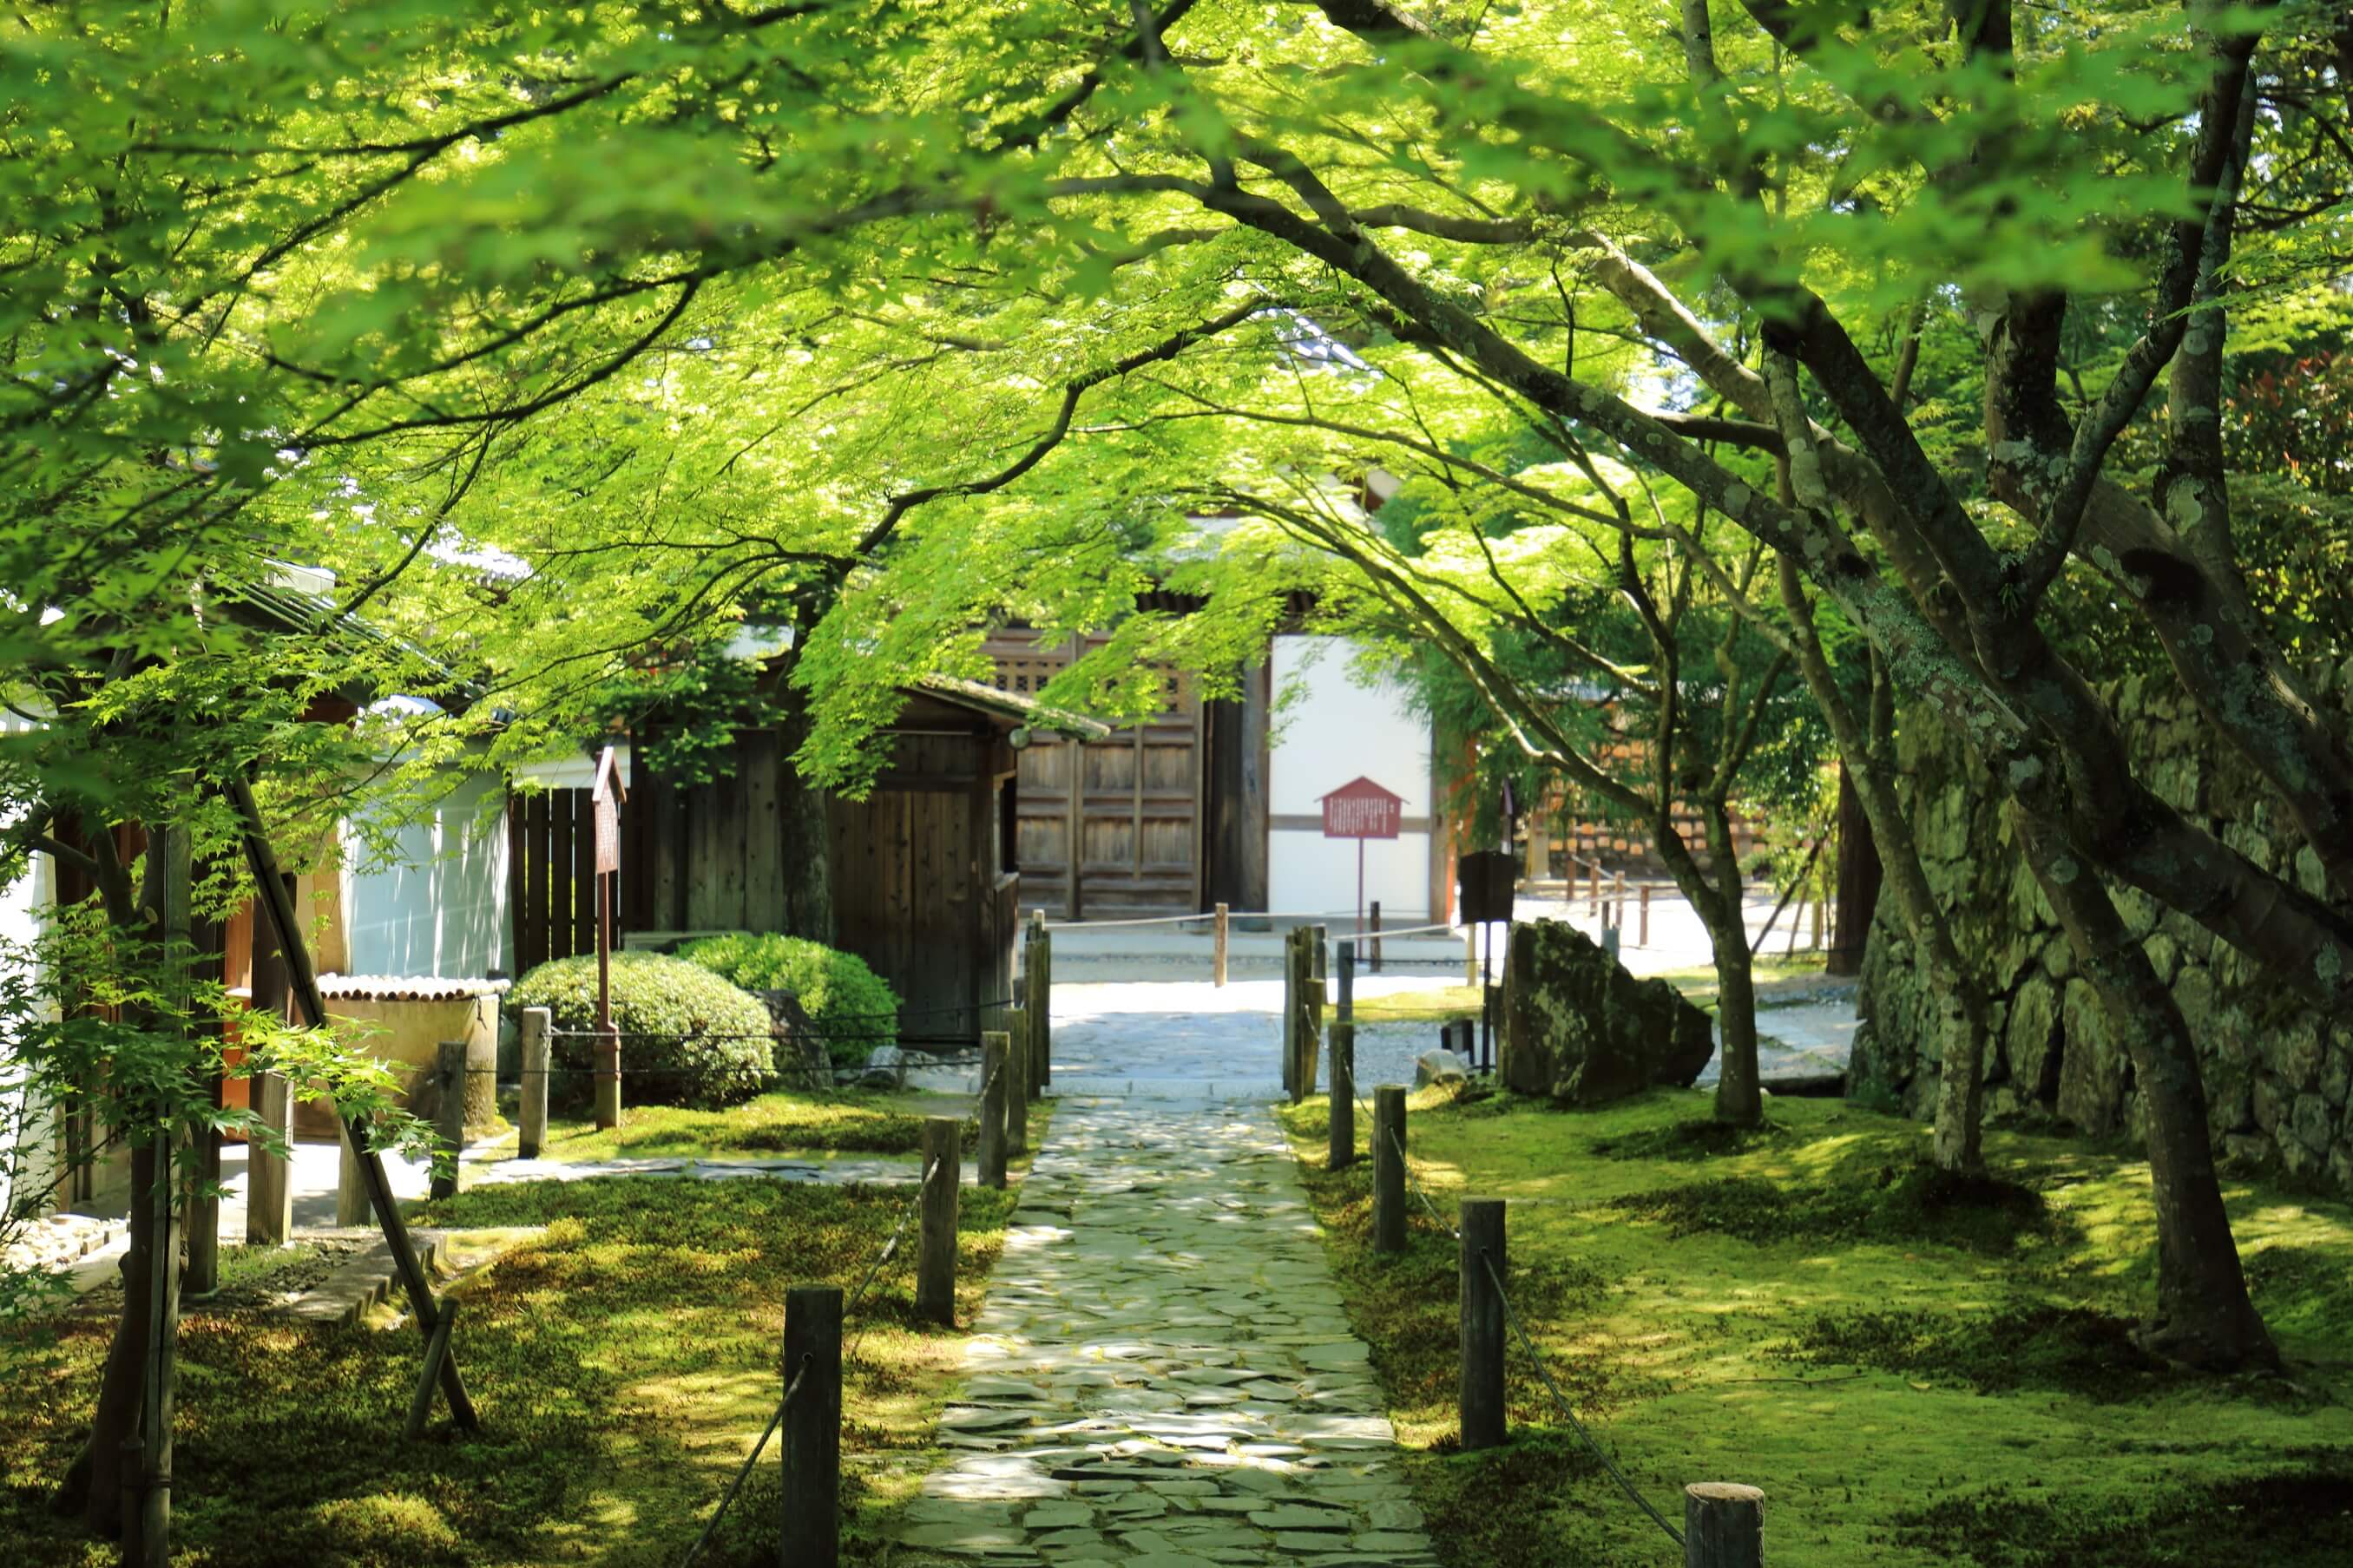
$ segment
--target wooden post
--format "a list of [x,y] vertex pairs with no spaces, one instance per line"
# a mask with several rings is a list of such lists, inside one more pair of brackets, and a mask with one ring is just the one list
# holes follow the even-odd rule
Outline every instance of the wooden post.
[[1823,945],[1825,917],[1825,901],[1817,898],[1811,905],[1811,933],[1809,951],[1820,952]]
[[1005,1021],[1009,1042],[1005,1062],[1005,1153],[1008,1160],[1027,1152],[1027,1121],[1029,1094],[1029,1078],[1030,1067],[1028,1008],[1008,1009]]
[[548,1115],[552,1016],[549,1008],[533,1007],[522,1011],[521,1031],[521,1094],[518,1154],[522,1159],[537,1159],[544,1147]]
[[434,1393],[439,1381],[441,1365],[448,1354],[458,1303],[446,1296],[440,1301],[438,1321],[427,1342],[425,1358],[413,1395],[405,1428],[405,1436],[413,1441],[423,1435],[430,1412]]
[[1317,1080],[1321,1042],[1322,982],[1309,978],[1300,988],[1299,1017],[1294,1036],[1297,1050],[1291,1088],[1293,1105],[1312,1095]]
[[1646,882],[1641,886],[1639,895],[1639,922],[1636,946],[1647,948],[1649,944],[1651,886]]
[[1625,899],[1626,886],[1624,873],[1620,871],[1614,874],[1613,887],[1610,909],[1609,924],[1614,927],[1622,927],[1625,910]]
[[1588,889],[1591,914],[1597,918],[1602,913],[1602,901],[1600,874],[1600,868],[1598,862],[1588,861]]
[[1214,905],[1213,944],[1213,984],[1221,988],[1227,984],[1229,973],[1229,904],[1221,901]]
[[982,1035],[984,1087],[981,1098],[977,1163],[980,1184],[1000,1190],[1006,1186],[1007,1149],[1006,1145],[1007,1067],[1011,1037],[1007,1032],[990,1031]]
[[339,1227],[355,1227],[369,1225],[373,1212],[364,1163],[368,1156],[357,1147],[356,1139],[364,1132],[358,1123],[346,1123],[341,1145],[337,1193],[336,1223]]
[[[192,1192],[185,1198],[185,1260],[182,1289],[188,1295],[206,1296],[218,1289],[220,1211],[219,1199]],[[217,1129],[203,1128],[194,1133],[199,1173],[205,1184],[218,1185],[221,1166],[221,1141]],[[209,1086],[215,1108],[225,1106],[223,1079],[215,1073]]]
[[1755,1488],[1736,1483],[1701,1481],[1685,1487],[1684,1537],[1684,1568],[1761,1568],[1762,1492]]
[[1355,1133],[1355,1025],[1342,1018],[1331,1025],[1331,1081],[1329,1098],[1329,1134],[1327,1169],[1341,1170],[1353,1162]]
[[621,1123],[621,1072],[619,1056],[619,1037],[617,1027],[598,1031],[595,1040],[596,1071],[594,1084],[596,1126],[600,1130],[617,1129]]
[[1464,983],[1466,986],[1478,986],[1481,982],[1478,960],[1478,927],[1475,923],[1465,926]]
[[1504,1201],[1501,1199],[1463,1199],[1459,1209],[1460,1333],[1459,1406],[1462,1449],[1472,1451],[1500,1446],[1507,1436],[1504,1392],[1505,1319],[1499,1282],[1505,1270]]
[[1344,940],[1337,944],[1336,963],[1335,1022],[1354,1025],[1353,998],[1356,965],[1356,943],[1353,941]]
[[264,1127],[276,1134],[286,1152],[283,1156],[270,1152],[258,1136],[248,1141],[247,1242],[252,1245],[281,1247],[289,1243],[292,1227],[291,1157],[291,1084],[282,1074],[266,1073],[254,1079],[259,1116]]
[[961,1121],[955,1118],[932,1117],[923,1123],[921,1149],[922,1169],[929,1173],[919,1202],[920,1223],[915,1313],[918,1319],[949,1328],[955,1327],[955,1293],[961,1175]]
[[1376,1253],[1402,1252],[1406,1245],[1406,1174],[1404,1147],[1406,1133],[1406,1088],[1389,1083],[1376,1088],[1372,1137],[1374,1222],[1373,1248]]
[[1524,868],[1524,875],[1531,882],[1549,879],[1549,848],[1547,833],[1543,813],[1539,811],[1531,816],[1527,824]]
[[798,1375],[801,1384],[787,1405],[782,1425],[783,1500],[779,1563],[794,1568],[836,1568],[839,1558],[839,1449],[842,1413],[841,1364],[842,1289],[830,1286],[801,1286],[787,1289],[782,1370],[785,1388]]
[[1025,948],[1026,990],[1024,1000],[1029,1029],[1026,1044],[1029,1058],[1026,1084],[1028,1099],[1040,1099],[1050,1079],[1050,1037],[1051,945],[1042,910],[1033,910],[1028,944]]
[[459,1189],[459,1161],[465,1145],[464,1119],[468,1046],[462,1041],[438,1041],[437,1047],[438,1098],[437,1104],[436,1129],[438,1142],[447,1147],[446,1168],[438,1150],[430,1184],[430,1196],[437,1201],[456,1196]]
[[1292,1093],[1292,1083],[1299,1075],[1299,987],[1302,984],[1302,975],[1299,972],[1299,925],[1282,932],[1282,1093]]

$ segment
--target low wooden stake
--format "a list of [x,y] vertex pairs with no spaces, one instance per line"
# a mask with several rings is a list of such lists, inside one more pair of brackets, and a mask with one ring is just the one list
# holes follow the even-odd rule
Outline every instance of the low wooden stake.
[[1369,971],[1377,973],[1382,972],[1382,950],[1379,936],[1381,929],[1381,905],[1378,900],[1370,900],[1368,907],[1368,921],[1370,940],[1369,959]]
[[1342,1019],[1330,1026],[1330,1053],[1329,1132],[1327,1169],[1345,1169],[1355,1158],[1355,1025]]
[[1753,1487],[1727,1482],[1700,1482],[1685,1486],[1684,1568],[1761,1568],[1762,1491]]
[[468,1045],[462,1041],[438,1041],[437,1048],[437,1081],[438,1089],[436,1121],[437,1140],[447,1148],[446,1166],[438,1151],[430,1184],[430,1196],[437,1201],[456,1196],[459,1187],[459,1163],[465,1145],[465,1111]]
[[1028,1022],[1026,1044],[1029,1058],[1025,1090],[1029,1100],[1040,1099],[1051,1079],[1051,942],[1042,910],[1033,910],[1025,957],[1027,964],[1024,1005]]
[[535,1007],[522,1010],[521,1030],[521,1096],[518,1153],[523,1159],[538,1159],[545,1144],[548,1112],[552,1041],[552,1016],[550,1008]]
[[274,1132],[287,1154],[271,1153],[258,1135],[248,1141],[248,1191],[247,1237],[248,1244],[280,1247],[290,1241],[292,1226],[292,1200],[290,1162],[292,1148],[292,1098],[290,1082],[282,1074],[266,1073],[255,1079],[258,1116],[264,1127]]
[[1009,1040],[1005,1069],[1006,1082],[1005,1151],[1008,1160],[1027,1152],[1027,1120],[1031,1091],[1029,1078],[1032,1063],[1029,1047],[1028,1004],[1022,1008],[1009,1009],[1006,1020]]
[[1388,1083],[1376,1088],[1372,1137],[1374,1173],[1373,1191],[1374,1213],[1373,1248],[1376,1253],[1397,1253],[1406,1249],[1406,1174],[1404,1147],[1406,1136],[1406,1088]]
[[405,1427],[405,1436],[411,1441],[420,1437],[425,1430],[441,1373],[442,1363],[447,1358],[459,1303],[446,1296],[439,1300],[438,1320],[427,1342],[424,1361],[411,1401]]
[[341,1227],[366,1226],[372,1219],[371,1196],[364,1166],[366,1154],[357,1147],[356,1139],[364,1135],[356,1123],[346,1125],[341,1145],[336,1205],[336,1225]]
[[783,1364],[784,1387],[789,1388],[797,1375],[801,1385],[787,1405],[782,1424],[784,1487],[778,1563],[790,1568],[837,1568],[839,1546],[839,1452],[842,1418],[841,1335],[844,1310],[843,1290],[831,1285],[790,1288],[786,1297]]
[[1639,889],[1639,922],[1636,946],[1647,948],[1650,939],[1650,924],[1651,889],[1646,882]]
[[1505,1322],[1502,1296],[1496,1283],[1505,1271],[1504,1201],[1500,1199],[1463,1199],[1459,1209],[1460,1342],[1459,1406],[1462,1448],[1469,1452],[1502,1445],[1506,1436],[1504,1385]]
[[1229,905],[1219,901],[1214,907],[1213,942],[1213,984],[1219,988],[1227,985],[1229,972]]
[[596,1071],[594,1085],[594,1110],[596,1125],[600,1131],[618,1128],[622,1118],[622,1099],[619,1033],[617,1028],[609,1028],[596,1033],[594,1046]]
[[961,1175],[961,1121],[955,1117],[926,1118],[922,1133],[921,1169],[929,1173],[919,1203],[920,1226],[915,1313],[920,1320],[948,1327],[955,1326],[955,1293]]
[[981,1097],[977,1162],[978,1180],[982,1185],[1001,1190],[1007,1184],[1006,1122],[1008,1085],[1006,1063],[1010,1051],[1010,1035],[1001,1030],[983,1033],[983,1091]]

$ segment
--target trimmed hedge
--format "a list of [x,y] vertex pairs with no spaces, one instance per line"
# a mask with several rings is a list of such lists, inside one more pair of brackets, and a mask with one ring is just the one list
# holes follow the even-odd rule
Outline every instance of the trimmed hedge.
[[895,1042],[899,995],[859,957],[812,941],[772,933],[731,933],[689,942],[680,949],[678,956],[704,967],[747,991],[779,989],[791,992],[821,1031],[833,1061],[841,1066],[860,1066],[877,1047]]
[[[620,951],[611,955],[612,1016],[622,1035],[625,1101],[718,1107],[740,1101],[762,1090],[774,1077],[773,1024],[764,1004],[705,967],[664,955]],[[556,1031],[593,1031],[596,1020],[597,963],[593,954],[549,962],[530,971],[507,994],[507,1007],[517,1019],[525,1007],[547,1006]],[[594,1041],[577,1034],[559,1034],[553,1043],[553,1064],[558,1068],[593,1068]],[[572,1104],[591,1100],[594,1081],[584,1072],[559,1072],[551,1084],[551,1095]]]

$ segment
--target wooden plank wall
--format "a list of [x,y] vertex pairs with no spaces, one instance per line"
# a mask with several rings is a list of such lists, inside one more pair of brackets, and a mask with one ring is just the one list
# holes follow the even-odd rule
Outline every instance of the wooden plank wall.
[[[835,909],[834,945],[857,954],[892,983],[911,1013],[970,1005],[1007,994],[1015,927],[994,918],[999,852],[992,760],[1005,749],[993,733],[901,734],[890,765],[863,803],[835,796],[828,802],[828,868]],[[622,895],[615,909],[621,931],[779,931],[786,926],[784,853],[778,809],[788,757],[773,731],[739,734],[733,774],[713,784],[681,785],[640,771],[622,816]],[[976,1027],[968,1013],[910,1017],[910,1034]]]
[[589,789],[550,790],[511,798],[508,814],[510,917],[513,933],[512,950],[518,976],[550,960],[595,952],[595,909],[593,823]]

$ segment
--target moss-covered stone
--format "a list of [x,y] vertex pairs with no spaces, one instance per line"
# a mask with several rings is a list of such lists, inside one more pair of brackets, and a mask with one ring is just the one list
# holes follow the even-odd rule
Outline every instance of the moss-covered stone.
[[[1924,867],[1965,954],[1994,987],[1989,1004],[2006,1004],[1988,1104],[1993,1115],[2048,1110],[2092,1131],[2131,1132],[2137,1120],[2129,1060],[2004,821],[2000,793],[1936,713],[1924,708],[1907,710],[1898,730],[1902,787],[1911,795]],[[2114,888],[2118,910],[2179,1005],[2204,1064],[2217,1146],[2353,1191],[2353,1134],[2342,1111],[2353,1097],[2353,1027],[2336,1026],[2267,978],[2252,960],[2135,889]],[[2259,867],[2280,871],[2310,897],[2331,897],[2320,863],[2245,762],[2217,741],[2199,712],[2166,681],[2122,682],[2106,691],[2140,775],[2160,797]],[[1925,1116],[1933,1109],[1939,1044],[1922,966],[1890,900],[1883,900],[1862,974],[1859,1028],[1848,1080],[1851,1099]],[[2353,664],[2348,664],[2332,700],[2353,711]]]

